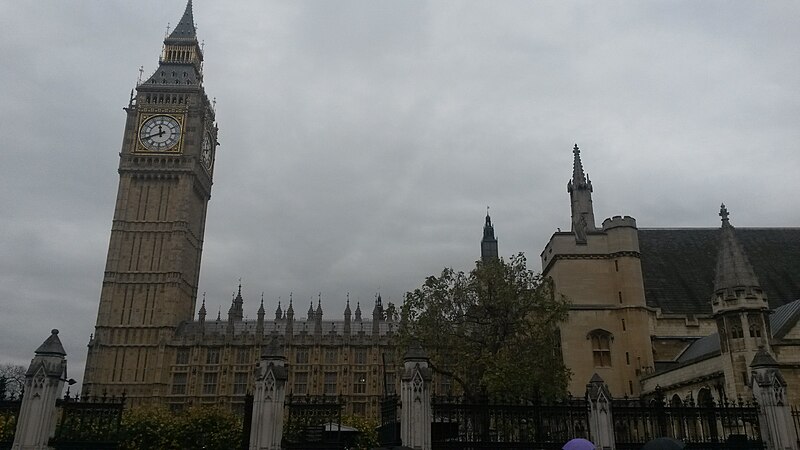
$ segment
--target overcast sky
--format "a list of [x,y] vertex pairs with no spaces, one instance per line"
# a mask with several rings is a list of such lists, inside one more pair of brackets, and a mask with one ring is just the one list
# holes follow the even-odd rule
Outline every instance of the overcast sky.
[[[326,318],[341,318],[347,292],[369,312],[376,291],[392,302],[447,265],[467,271],[477,257],[486,207],[490,205],[502,256],[525,251],[531,267],[540,270],[539,253],[557,227],[569,228],[569,203],[565,185],[571,174],[573,144],[577,143],[594,186],[595,216],[632,215],[641,227],[717,227],[719,202],[727,202],[734,226],[797,226],[800,221],[797,194],[800,190],[800,3],[787,1],[451,2],[405,1],[194,1],[199,38],[205,41],[205,88],[216,101],[220,133],[212,198],[209,205],[199,291],[206,291],[209,316],[226,311],[241,276],[247,316],[254,318],[262,290],[269,315],[292,292],[300,317],[320,291]],[[143,65],[145,79],[155,70],[167,24],[176,24],[186,4],[182,1],[0,1],[0,362],[28,363],[34,349],[57,327],[68,354],[71,378],[82,376],[89,334],[93,332],[118,181],[117,167],[128,98]]]

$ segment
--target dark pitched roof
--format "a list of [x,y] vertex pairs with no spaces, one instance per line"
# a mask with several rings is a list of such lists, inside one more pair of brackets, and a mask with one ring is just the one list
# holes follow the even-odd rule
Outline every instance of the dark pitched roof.
[[[720,228],[687,228],[683,229],[638,229],[645,294],[648,306],[660,308],[666,313],[697,314],[710,314],[720,233]],[[743,247],[759,281],[767,296],[771,308],[775,308],[800,298],[800,228],[737,228],[736,236]]]

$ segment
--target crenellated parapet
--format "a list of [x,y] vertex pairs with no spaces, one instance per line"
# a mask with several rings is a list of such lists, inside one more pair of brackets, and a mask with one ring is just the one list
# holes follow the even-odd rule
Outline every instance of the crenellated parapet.
[[618,215],[611,218],[607,218],[603,221],[602,226],[602,230],[605,231],[611,230],[611,229],[624,227],[636,229],[637,227],[635,218],[628,216],[620,216]]

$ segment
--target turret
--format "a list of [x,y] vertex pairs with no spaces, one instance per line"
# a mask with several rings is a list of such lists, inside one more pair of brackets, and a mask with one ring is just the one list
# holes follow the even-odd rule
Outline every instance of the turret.
[[323,312],[321,306],[321,292],[318,298],[318,304],[317,309],[315,314],[314,329],[315,334],[320,335],[322,332],[322,320]]
[[264,293],[262,292],[261,298],[261,302],[257,313],[256,334],[256,338],[260,340],[263,336],[264,332],[264,319],[265,315],[264,302]]
[[382,299],[380,293],[376,297],[375,305],[373,310],[372,333],[374,335],[378,335],[380,330],[380,324],[383,319],[383,314]]
[[283,317],[280,300],[279,299],[278,305],[275,312],[275,320],[276,322],[281,320]]
[[347,295],[347,300],[346,307],[344,311],[344,325],[343,332],[345,336],[349,336],[351,332],[351,312],[349,300],[349,292]]
[[485,262],[499,259],[498,258],[498,244],[487,206],[487,213],[485,219],[485,224],[483,230],[483,237],[481,243],[481,260]]
[[732,366],[726,368],[726,380],[732,392],[740,392],[748,385],[743,382],[741,375],[749,372],[746,362],[752,360],[761,347],[770,352],[769,308],[766,295],[763,291],[743,248],[737,238],[734,227],[730,224],[728,209],[722,203],[719,214],[722,221],[714,285],[714,293],[711,300],[713,314],[716,320],[722,353],[731,355]]
[[228,313],[228,318],[229,322],[241,322],[243,319],[243,298],[241,292],[241,288],[242,286],[240,281],[238,288],[238,292],[233,299],[231,306]]
[[290,292],[290,300],[289,305],[286,312],[286,316],[285,338],[286,342],[291,342],[293,337],[293,332],[294,314],[292,294]]
[[593,190],[591,182],[588,176],[584,171],[581,160],[579,147],[575,144],[573,151],[574,155],[573,172],[572,178],[567,185],[567,190],[570,195],[571,205],[571,218],[572,220],[571,229],[579,243],[586,243],[586,233],[596,229],[591,196]]
[[201,333],[204,333],[205,327],[205,321],[207,313],[205,303],[205,293],[203,293],[203,298],[200,310],[198,312],[198,320],[200,327]]

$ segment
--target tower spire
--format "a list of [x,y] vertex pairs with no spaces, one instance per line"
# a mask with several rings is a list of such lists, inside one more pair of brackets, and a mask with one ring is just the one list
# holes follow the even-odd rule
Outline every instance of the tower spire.
[[586,243],[586,235],[588,231],[592,231],[596,229],[593,210],[591,194],[593,191],[592,184],[588,176],[584,171],[580,155],[580,150],[576,143],[573,149],[574,158],[572,179],[567,183],[567,190],[570,195],[571,205],[571,217],[572,221],[571,230],[576,234],[576,240],[580,243]]
[[733,295],[735,288],[761,288],[753,269],[740,243],[736,237],[734,228],[730,223],[729,212],[723,203],[720,207],[721,227],[720,244],[718,254],[714,286],[715,292],[721,293],[726,290],[725,295]]
[[487,205],[487,210],[483,232],[483,237],[481,241],[481,260],[485,262],[498,259],[499,255],[498,250],[497,240],[495,236],[494,229],[489,213],[489,208]]
[[192,0],[188,0],[185,10],[179,22],[166,39],[165,42],[171,40],[197,40],[196,32],[196,28],[193,17]]

